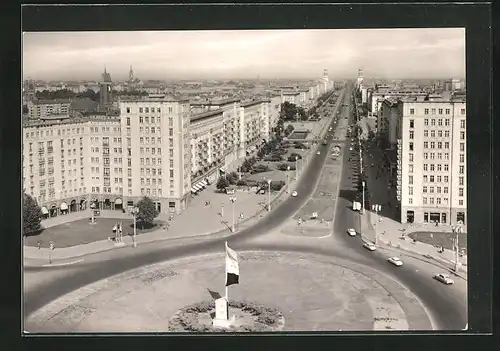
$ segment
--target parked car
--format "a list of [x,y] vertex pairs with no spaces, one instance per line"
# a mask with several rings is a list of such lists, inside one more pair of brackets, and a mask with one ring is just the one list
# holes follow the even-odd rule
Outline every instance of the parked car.
[[449,275],[443,273],[439,273],[434,275],[433,278],[446,285],[450,285],[454,284],[454,282],[450,277]]
[[398,267],[400,267],[404,264],[403,263],[400,258],[396,257],[390,257],[389,259],[388,257],[388,262]]
[[320,155],[320,151],[316,151],[318,152],[315,154]]
[[297,197],[298,195],[297,191],[293,191],[291,194],[292,197]]
[[347,233],[351,236],[356,236],[357,233],[356,232],[353,228],[349,228],[348,230],[347,228]]

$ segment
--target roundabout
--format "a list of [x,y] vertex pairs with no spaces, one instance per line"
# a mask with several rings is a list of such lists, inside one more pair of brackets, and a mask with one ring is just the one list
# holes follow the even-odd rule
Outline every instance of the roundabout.
[[[425,309],[413,293],[388,276],[369,267],[336,258],[313,254],[281,252],[240,251],[240,284],[229,286],[230,314],[237,316],[237,331],[312,331],[433,330],[432,324]],[[168,261],[135,269],[95,282],[56,299],[30,314],[25,321],[25,329],[31,333],[96,332],[162,332],[186,330],[186,325],[197,325],[189,331],[211,331],[212,303],[224,293],[224,254],[211,254]],[[184,322],[179,322],[179,315],[185,315],[187,310],[191,315],[183,318]]]

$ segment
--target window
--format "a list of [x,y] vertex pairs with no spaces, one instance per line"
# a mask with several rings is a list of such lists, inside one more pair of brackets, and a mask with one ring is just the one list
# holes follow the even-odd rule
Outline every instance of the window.
[[463,206],[463,200],[459,200],[459,206]]
[[446,164],[444,166],[444,171],[447,172],[449,171],[449,166],[450,165]]
[[173,178],[174,176],[174,170],[171,169],[169,173],[170,173],[170,178]]
[[464,178],[465,177],[461,176],[459,178],[459,185],[462,186],[464,185]]
[[[143,124],[144,120],[143,117],[139,117],[139,123],[142,124]],[[140,112],[142,113],[142,108],[140,108]]]
[[429,114],[429,109],[427,108],[425,109],[424,110],[424,114],[427,115]]
[[446,118],[448,119],[445,119],[445,126],[450,126],[450,119]]
[[443,143],[439,141],[437,144],[438,148],[438,149],[442,149]]
[[448,194],[448,188],[446,185],[443,189],[443,193],[446,194]]
[[130,126],[130,117],[127,117],[126,120],[126,125],[129,126]]
[[442,130],[439,130],[438,133],[438,137],[440,137],[440,139],[443,135]]
[[450,135],[450,133],[447,129],[444,133],[445,138],[446,137],[449,137]]
[[429,176],[430,182],[434,182],[434,175],[431,175]]
[[430,154],[430,159],[433,160],[435,159],[435,153],[433,152],[431,153]]
[[435,148],[435,142],[431,142],[430,144],[430,148],[433,149]]
[[434,187],[432,186],[429,187],[429,192],[432,193],[434,193]]
[[462,131],[460,133],[460,140],[465,140],[465,133],[466,132]]
[[464,154],[460,154],[459,158],[459,162],[462,163],[464,162]]
[[465,115],[466,111],[466,109],[461,109],[461,112],[459,112],[463,115]]
[[[149,108],[147,107],[145,107],[145,113],[149,113]],[[148,117],[146,117],[146,122],[148,122]]]
[[441,204],[441,198],[436,198],[436,204],[439,204],[437,205]]
[[424,125],[427,126],[429,125],[429,119],[425,118],[427,119],[424,119]]
[[461,165],[459,167],[459,174],[464,174],[464,167],[465,166]]
[[443,165],[439,164],[437,166],[437,170],[439,173],[442,169],[442,166]]
[[[424,159],[428,159],[428,153],[426,152],[422,155],[424,155]],[[423,147],[428,147],[426,145]]]
[[445,149],[449,149],[449,142],[446,142],[444,143]]
[[449,160],[449,153],[445,153],[445,160]]
[[429,176],[425,175],[423,177],[423,182],[426,183],[428,182],[428,177]]
[[413,173],[413,165],[409,165],[409,173]]
[[410,153],[409,156],[409,162],[413,162],[414,157],[413,159],[413,153]]
[[409,184],[412,185],[413,183],[413,176],[410,175],[409,178]]
[[427,186],[423,186],[422,192],[425,193],[427,193]]
[[412,151],[414,150],[413,143],[414,142],[410,142],[409,145],[409,150]]
[[441,108],[438,109],[438,114],[441,115],[443,114],[443,109]]
[[414,132],[412,129],[409,133],[409,139],[414,139]]
[[428,142],[424,142],[424,148],[428,148]]
[[428,137],[428,130],[424,130],[424,137]]
[[466,124],[466,120],[461,120],[460,123],[460,127],[461,129],[465,129]]
[[437,182],[441,183],[442,179],[442,177],[441,176],[437,176]]
[[464,196],[464,188],[459,188],[459,196],[462,197]]
[[445,108],[445,112],[448,116],[450,114],[450,110],[448,107],[446,110]]
[[428,164],[424,164],[423,167],[424,171],[428,171]]
[[431,130],[431,137],[434,138],[435,136],[435,130]]
[[412,196],[413,194],[413,187],[409,187],[408,190],[408,195]]
[[439,186],[436,187],[436,192],[440,194],[441,192],[441,187]]
[[[414,108],[410,108],[409,113],[410,111],[410,113],[412,116],[415,112]],[[412,124],[413,120],[411,120],[410,123],[410,127],[413,128]]]
[[423,204],[427,204],[427,197],[423,197]]
[[126,107],[126,112],[129,113],[130,113],[130,107]]
[[463,152],[465,151],[465,143],[460,143],[460,151]]
[[435,115],[436,113],[436,109],[434,108],[431,109],[431,114]]
[[444,120],[440,119],[438,121],[438,126],[443,126],[443,121]]
[[448,176],[444,176],[444,182],[447,183],[448,183],[449,177]]
[[434,164],[430,164],[430,171],[433,172],[435,171],[435,165]]

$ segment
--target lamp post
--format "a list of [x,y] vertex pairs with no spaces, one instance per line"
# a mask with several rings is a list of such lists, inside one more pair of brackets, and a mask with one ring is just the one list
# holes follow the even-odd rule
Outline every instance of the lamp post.
[[49,264],[53,263],[52,262],[51,253],[54,249],[55,245],[54,247],[54,242],[52,241],[50,241],[49,252]]
[[268,186],[268,212],[272,211],[271,210],[271,179],[269,179],[267,180]]
[[221,205],[221,215],[223,218],[224,214],[224,202],[222,202]]
[[295,171],[296,175],[296,180],[298,180],[299,174],[298,162],[298,158],[296,155],[295,163],[296,173]]
[[361,215],[362,214],[364,213],[365,201],[365,181],[362,181],[362,205],[360,211]]
[[375,204],[373,205],[372,206],[372,210],[375,211],[376,215],[377,215],[376,218],[377,219],[375,223],[375,231],[374,244],[377,245],[378,238],[377,231],[377,223],[379,219],[378,214],[378,213],[381,209],[381,205]]
[[236,196],[232,196],[230,199],[231,204],[232,202],[232,231],[234,234],[235,230],[235,208]]
[[456,226],[452,226],[452,230],[455,235],[454,242],[455,260],[454,271],[457,272],[460,264],[459,261],[459,244],[458,239],[459,241],[459,235],[462,231],[462,223],[463,222],[459,221]]
[[134,227],[133,236],[133,246],[134,248],[137,247],[136,234],[137,234],[136,223],[136,217],[139,212],[139,208],[138,207],[134,207],[131,210],[131,214],[132,212],[134,221],[133,223]]
[[290,193],[290,185],[289,176],[290,166],[287,166],[287,193]]

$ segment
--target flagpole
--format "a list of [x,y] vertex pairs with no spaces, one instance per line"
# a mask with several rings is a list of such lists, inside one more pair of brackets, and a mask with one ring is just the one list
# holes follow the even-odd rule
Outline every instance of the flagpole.
[[[225,296],[227,301],[229,301],[228,294],[228,288],[227,283],[226,281],[225,288]],[[227,240],[225,243],[225,253],[226,255],[228,245],[227,244]],[[226,269],[225,267],[226,272],[225,277],[225,282],[227,279],[227,265],[225,265]]]

